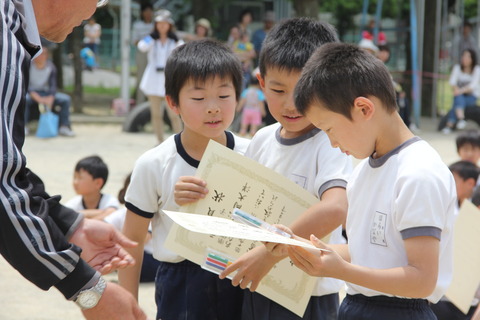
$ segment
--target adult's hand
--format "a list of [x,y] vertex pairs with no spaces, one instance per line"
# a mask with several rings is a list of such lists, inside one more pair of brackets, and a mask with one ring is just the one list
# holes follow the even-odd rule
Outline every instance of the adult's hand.
[[70,242],[82,248],[81,258],[83,259],[92,267],[103,274],[106,274],[116,269],[120,269],[128,267],[135,263],[134,259],[127,252],[123,247],[130,248],[136,247],[137,243],[130,240],[108,223],[102,221],[90,219],[84,219],[79,227],[72,235]]
[[93,308],[81,311],[87,320],[103,320],[107,319],[126,320],[146,320],[147,317],[131,294],[127,290],[116,284],[109,282],[107,285],[103,294],[97,305]]

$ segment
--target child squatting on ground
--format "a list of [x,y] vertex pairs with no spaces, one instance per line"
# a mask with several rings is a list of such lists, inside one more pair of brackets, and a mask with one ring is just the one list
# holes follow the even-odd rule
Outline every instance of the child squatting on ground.
[[[297,212],[298,216],[291,226],[295,233],[307,237],[313,232],[321,237],[331,234],[330,243],[344,243],[341,233],[341,226],[344,222],[347,213],[346,182],[352,170],[351,158],[331,146],[326,134],[317,128],[304,116],[296,110],[293,98],[293,93],[302,69],[313,52],[323,44],[338,41],[335,29],[330,24],[306,18],[296,18],[283,21],[275,26],[268,34],[263,44],[260,56],[260,74],[258,78],[265,95],[270,113],[279,122],[259,130],[253,138],[245,155],[289,178],[321,200],[304,212]],[[283,306],[255,292],[260,282],[276,263],[288,256],[276,257],[269,253],[262,244],[239,258],[221,274],[222,279],[235,271],[232,281],[234,285],[251,290],[245,290],[242,319],[249,320],[267,319],[284,320],[304,319],[309,320],[336,319],[339,305],[338,291],[344,285],[342,281],[330,278],[318,279],[314,290],[302,318],[298,316]],[[176,186],[176,201],[182,204],[188,203],[187,197],[201,194],[203,181],[194,177],[184,177]],[[197,184],[199,188],[190,188],[189,183]]]
[[332,277],[347,281],[347,294],[340,307],[338,319],[437,319],[427,303],[436,303],[444,293],[452,279],[452,235],[456,197],[455,183],[452,174],[432,147],[409,130],[396,111],[395,94],[388,71],[381,61],[353,45],[336,43],[324,45],[314,53],[305,66],[295,91],[295,103],[300,112],[329,136],[332,146],[363,161],[356,166],[347,186],[348,210],[346,228],[349,241],[347,245],[327,245],[314,236],[310,236],[311,242],[318,247],[332,251],[315,252],[296,247],[288,247],[289,256],[296,266],[313,276]]
[[166,249],[163,245],[173,222],[161,212],[162,209],[178,211],[179,207],[174,200],[174,186],[181,176],[189,176],[194,175],[208,143],[212,139],[225,146],[243,154],[247,147],[249,140],[237,137],[226,130],[232,123],[242,84],[242,69],[239,61],[230,49],[221,43],[211,40],[195,40],[176,48],[169,57],[165,69],[165,80],[166,100],[170,109],[183,120],[184,128],[182,132],[168,138],[158,146],[146,152],[136,162],[125,198],[127,210],[126,220],[123,231],[126,236],[138,242],[139,246],[129,251],[138,263],[133,267],[119,272],[120,284],[129,290],[134,296],[138,297],[139,276],[142,263],[143,245],[150,221],[152,222],[153,256],[162,263],[157,271],[155,297],[157,308],[156,319],[169,320],[198,319],[240,320],[243,294],[241,290],[232,286],[229,280],[220,280],[216,274],[212,273]]

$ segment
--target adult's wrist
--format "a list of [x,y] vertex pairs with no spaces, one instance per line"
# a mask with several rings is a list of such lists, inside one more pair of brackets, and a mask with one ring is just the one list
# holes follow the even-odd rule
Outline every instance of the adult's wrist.
[[107,284],[104,278],[100,277],[93,286],[80,291],[74,300],[77,305],[83,310],[91,309],[95,307],[99,302],[106,288]]
[[58,282],[55,286],[64,296],[68,300],[73,300],[80,291],[86,288],[91,287],[97,282],[100,277],[100,273],[99,273],[89,266],[84,260],[80,259],[74,269],[65,278]]

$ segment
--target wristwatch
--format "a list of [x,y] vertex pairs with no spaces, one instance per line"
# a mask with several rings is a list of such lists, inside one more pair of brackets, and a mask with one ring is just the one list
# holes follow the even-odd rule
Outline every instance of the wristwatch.
[[102,295],[106,287],[106,282],[101,276],[96,285],[88,289],[81,291],[76,298],[75,303],[83,309],[90,309],[96,306]]

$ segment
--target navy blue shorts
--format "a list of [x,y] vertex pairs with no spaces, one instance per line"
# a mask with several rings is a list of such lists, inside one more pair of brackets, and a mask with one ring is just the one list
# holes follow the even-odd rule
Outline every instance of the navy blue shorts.
[[339,304],[339,299],[338,294],[332,294],[321,296],[312,296],[310,299],[303,317],[298,316],[289,310],[273,301],[258,293],[245,290],[244,302],[242,312],[242,320],[298,320],[302,319],[307,320],[336,320]]
[[470,320],[476,310],[477,306],[471,306],[467,314],[465,314],[452,303],[448,301],[441,300],[436,304],[429,305],[439,320]]
[[155,298],[157,306],[157,314],[156,319],[169,320],[240,320],[243,297],[243,290],[237,287],[232,286],[231,280],[227,279],[222,280],[215,274],[203,269],[198,265],[187,260],[177,263],[171,263],[161,262],[157,272],[155,283]]
[[436,320],[437,318],[431,309],[427,300],[423,299],[411,299],[381,296],[368,297],[360,294],[352,295],[346,295],[340,306],[339,315],[338,320],[387,320]]
[[143,256],[143,260],[140,277],[140,282],[142,283],[147,282],[151,282],[155,281],[155,279],[158,267],[160,263],[160,261],[156,260],[152,255],[144,251]]

